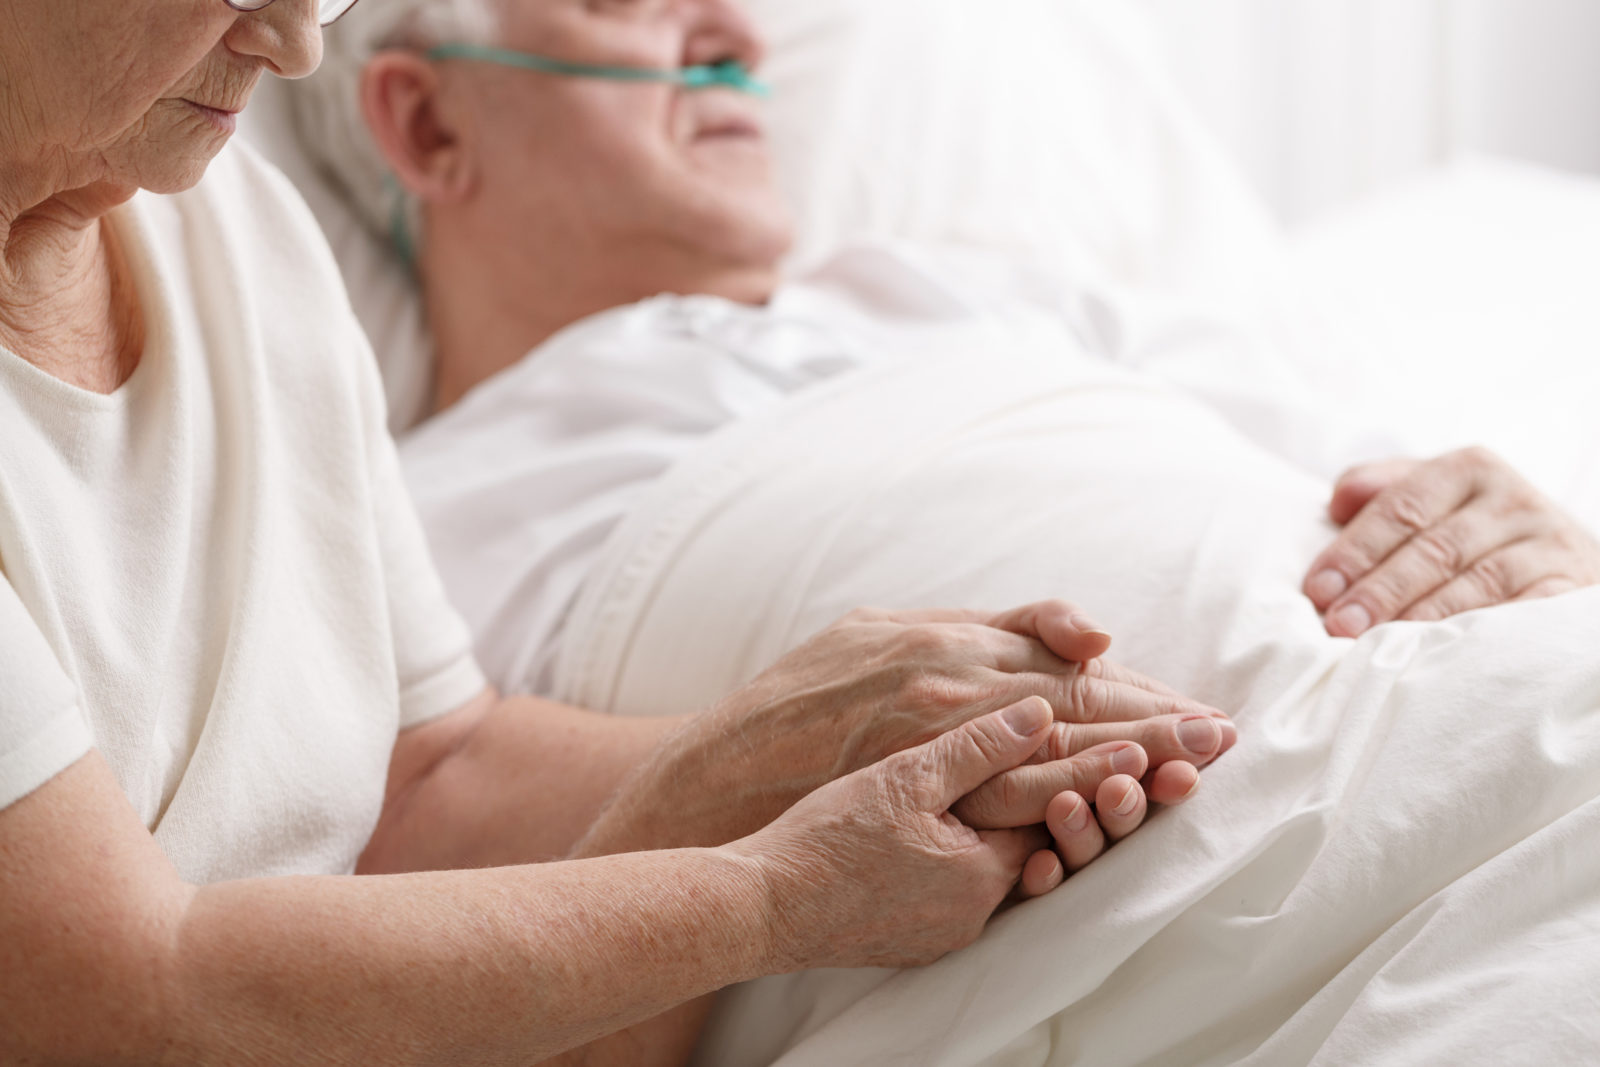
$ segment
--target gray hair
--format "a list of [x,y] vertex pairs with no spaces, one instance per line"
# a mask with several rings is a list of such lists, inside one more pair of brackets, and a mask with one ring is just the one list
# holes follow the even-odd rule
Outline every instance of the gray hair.
[[357,214],[380,238],[393,239],[398,219],[411,235],[419,234],[417,205],[399,188],[366,125],[360,106],[360,77],[366,65],[381,50],[397,47],[424,47],[449,40],[491,44],[497,27],[497,0],[369,0],[354,7],[343,19],[325,31],[323,64],[315,75],[291,84],[290,95],[296,131],[308,156],[335,184]]

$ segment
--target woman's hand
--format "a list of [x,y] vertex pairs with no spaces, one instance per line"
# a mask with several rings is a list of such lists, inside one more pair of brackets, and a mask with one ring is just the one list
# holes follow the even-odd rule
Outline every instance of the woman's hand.
[[975,940],[992,914],[1012,891],[1029,856],[1046,842],[1042,829],[980,831],[969,828],[949,810],[956,801],[988,780],[1023,763],[1040,748],[1053,715],[1044,701],[1035,699],[967,723],[931,741],[818,789],[765,829],[729,848],[754,858],[768,888],[777,970],[823,967],[924,965]]
[[1600,546],[1589,533],[1494,454],[1474,447],[1427,462],[1398,460],[1355,467],[1339,480],[1329,509],[1334,520],[1346,528],[1310,569],[1303,590],[1325,617],[1329,634],[1354,638],[1377,624],[1393,620],[1435,620],[1504,602],[1555,595],[1600,582]]
[[656,847],[720,844],[753,833],[816,788],[1032,695],[1045,698],[1058,721],[1073,725],[1071,752],[1117,740],[1136,740],[1145,745],[1151,767],[1173,760],[1204,763],[1222,750],[1196,752],[1182,745],[1176,726],[1186,718],[1226,719],[1219,711],[1180,697],[1163,686],[1096,658],[1105,651],[1110,639],[1070,605],[1053,600],[999,616],[970,612],[853,612],[667,740],[647,767],[621,790],[610,821],[625,818]]

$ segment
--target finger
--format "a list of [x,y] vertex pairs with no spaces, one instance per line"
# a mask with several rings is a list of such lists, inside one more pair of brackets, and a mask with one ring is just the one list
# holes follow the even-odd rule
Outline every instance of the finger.
[[1063,660],[1036,641],[991,630],[996,637],[996,646],[988,655],[983,665],[1000,672],[1016,674],[1043,674],[1069,678],[1081,675],[1107,682],[1134,687],[1162,697],[1184,699],[1180,693],[1161,682],[1107,659],[1097,659],[1085,662]]
[[1097,819],[1108,840],[1114,842],[1124,839],[1142,824],[1148,809],[1146,794],[1138,781],[1129,776],[1117,776],[1102,782],[1095,794],[1095,808]]
[[1535,583],[1513,599],[1520,601],[1539,599],[1562,595],[1575,591],[1583,587],[1580,583],[1572,579],[1563,578],[1547,578]]
[[1077,723],[1127,722],[1171,715],[1217,717],[1223,714],[1216,709],[1184,697],[1099,677],[1100,671],[1086,670],[1075,674],[1055,676],[1018,675],[1013,684],[1027,692],[1047,695],[1059,721]]
[[1051,763],[1027,765],[1005,771],[985,782],[949,809],[967,825],[978,830],[1020,827],[1044,822],[1048,803],[1061,792],[1074,791],[1090,797],[1104,781],[1117,776],[1141,777],[1149,768],[1149,759],[1137,744],[1117,743]]
[[1158,766],[1145,777],[1143,785],[1149,803],[1170,806],[1178,805],[1188,800],[1198,791],[1201,778],[1199,770],[1195,765],[1181,761],[1172,761]]
[[912,644],[907,654],[944,664],[954,661],[1010,674],[1033,673],[1053,674],[1074,672],[1080,669],[1080,664],[1061,659],[1037,638],[992,627],[984,621],[952,618],[957,612],[902,613],[888,621],[904,629],[903,638]]
[[1055,840],[1057,851],[1068,874],[1081,870],[1103,853],[1106,843],[1104,834],[1085,798],[1075,793],[1068,792],[1053,798],[1047,810],[1046,824]]
[[1181,694],[1158,680],[1146,676],[1110,660],[1098,659],[1081,665],[1082,672],[1092,677],[1098,677],[1106,681],[1135,687],[1161,696],[1181,698]]
[[1401,617],[1409,621],[1435,621],[1517,599],[1522,593],[1540,583],[1557,577],[1549,574],[1550,561],[1534,547],[1537,542],[1527,541],[1490,554],[1476,561],[1463,573],[1406,610]]
[[1059,887],[1065,879],[1066,871],[1058,855],[1053,850],[1046,849],[1033,853],[1024,865],[1017,895],[1025,899],[1043,896]]
[[1224,753],[1237,738],[1237,730],[1229,719],[1210,716],[1164,716],[1133,722],[1083,724],[1057,723],[1052,727],[1042,748],[1044,758],[1032,762],[1048,762],[1067,759],[1094,748],[1122,741],[1132,741],[1144,749],[1153,768],[1174,760],[1204,765]]
[[1413,459],[1391,459],[1358,465],[1345,472],[1336,483],[1330,502],[1329,513],[1335,524],[1345,525],[1377,495],[1410,474],[1421,464]]
[[1332,545],[1314,561],[1302,588],[1319,610],[1324,610],[1410,538],[1432,526],[1464,505],[1477,492],[1476,469],[1448,457],[1422,466],[1397,484],[1383,491],[1346,526]]
[[1074,605],[1062,600],[1050,600],[1029,605],[990,617],[989,623],[992,627],[1040,640],[1049,650],[1062,659],[1073,661],[1090,661],[1103,655],[1111,648],[1112,636],[1102,626]]
[[1051,721],[1050,706],[1040,698],[1031,698],[1003,710],[970,721],[924,744],[897,754],[884,761],[884,772],[900,781],[926,812],[947,811],[956,801],[995,776],[1022,765],[1043,742]]
[[962,638],[970,642],[973,652],[970,658],[976,664],[1004,674],[1017,675],[1034,674],[1057,675],[1071,675],[1083,670],[1083,664],[1063,659],[1038,639],[980,624],[963,624]]
[[1496,550],[1529,538],[1538,529],[1533,513],[1505,514],[1482,496],[1431,527],[1410,538],[1373,569],[1355,581],[1351,589],[1327,607],[1327,629],[1333,636],[1356,637],[1375,625],[1401,617],[1407,609],[1465,573],[1472,564]]

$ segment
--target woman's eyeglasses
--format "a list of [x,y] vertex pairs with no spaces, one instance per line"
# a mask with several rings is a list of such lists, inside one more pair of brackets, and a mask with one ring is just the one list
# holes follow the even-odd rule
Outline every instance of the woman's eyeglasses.
[[[319,24],[325,28],[341,18],[358,0],[318,0],[319,12]],[[243,12],[253,12],[263,10],[275,0],[223,0],[231,8]]]

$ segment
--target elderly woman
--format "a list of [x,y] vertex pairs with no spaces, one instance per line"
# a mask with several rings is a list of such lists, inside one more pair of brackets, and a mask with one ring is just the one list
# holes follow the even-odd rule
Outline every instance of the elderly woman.
[[[1225,719],[1099,660],[1107,638],[1060,603],[999,617],[856,615],[694,721],[618,721],[487,691],[461,624],[444,601],[399,478],[372,363],[311,220],[279,175],[225,144],[260,75],[304,76],[318,64],[321,30],[350,0],[11,1],[0,50],[0,865],[0,1061],[35,1063],[531,1062],[619,1030],[734,980],[807,966],[926,961],[970,940],[1022,877],[1024,893],[1044,892],[1144,818],[1146,781],[1156,799],[1179,800],[1233,736]],[[655,1052],[676,1059],[695,1032],[692,1010],[649,1030]],[[948,814],[959,800],[993,830],[977,833]]]

